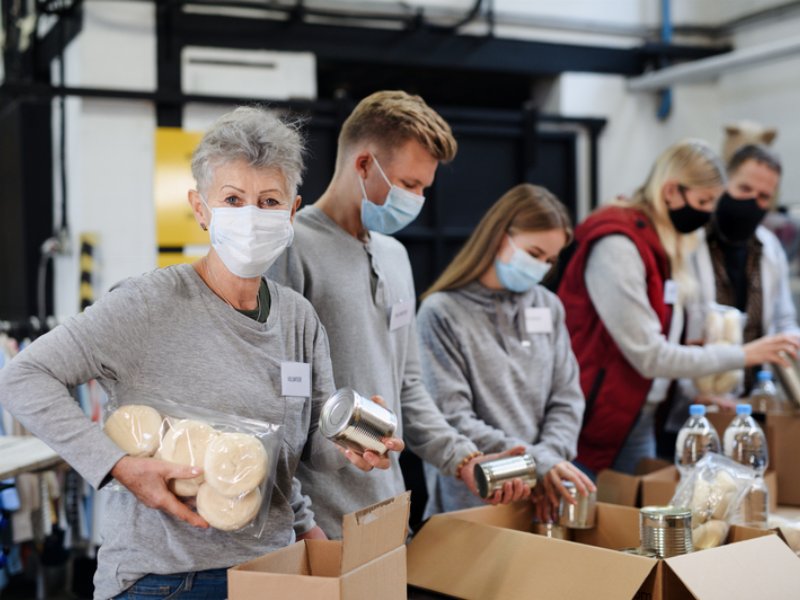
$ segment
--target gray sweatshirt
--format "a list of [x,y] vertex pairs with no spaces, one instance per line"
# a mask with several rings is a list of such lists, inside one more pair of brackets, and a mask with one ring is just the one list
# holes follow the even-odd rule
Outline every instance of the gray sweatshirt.
[[[31,344],[0,372],[0,402],[25,426],[54,449],[97,489],[124,453],[86,416],[68,393],[67,388],[96,377],[114,404],[130,404],[165,399],[283,425],[284,432],[265,534],[258,540],[250,534],[195,528],[160,511],[143,506],[128,490],[109,493],[95,578],[95,598],[112,598],[147,573],[161,574],[229,567],[294,542],[296,529],[304,532],[314,525],[313,516],[305,506],[298,482],[293,476],[309,437],[315,430],[321,405],[332,390],[332,376],[326,334],[309,303],[295,292],[270,282],[271,311],[264,325],[237,312],[216,296],[188,264],[159,270],[124,282],[82,313]],[[312,377],[311,398],[281,396],[281,361],[311,363]],[[327,440],[314,436],[324,452],[335,449]]]
[[[422,303],[418,315],[418,329],[424,381],[449,423],[476,443],[481,451],[492,454],[520,444],[536,460],[538,476],[544,476],[556,463],[574,458],[584,407],[577,362],[571,348],[562,304],[556,296],[539,285],[522,294],[503,290],[495,292],[474,281],[462,289],[432,294]],[[480,500],[468,493],[463,484],[426,464],[429,498],[426,515],[480,505]],[[526,312],[532,308],[544,315],[549,324],[542,327],[526,327]]]
[[743,367],[745,359],[742,347],[716,344],[704,346],[686,346],[671,342],[661,332],[660,322],[647,297],[645,266],[635,245],[629,238],[621,235],[610,235],[597,241],[590,254],[585,271],[585,281],[590,298],[601,320],[626,359],[643,377],[650,379],[665,378],[696,377]]
[[[372,232],[366,244],[347,233],[318,208],[311,206],[299,212],[295,218],[295,241],[268,272],[270,277],[295,289],[311,301],[329,335],[335,383],[341,387],[351,387],[363,395],[380,394],[399,418],[398,437],[403,437],[408,447],[422,458],[452,475],[458,463],[468,454],[475,451],[475,445],[449,426],[422,384],[414,317],[415,292],[410,263],[404,247],[393,238]],[[390,470],[364,473],[348,463],[337,473],[311,470],[301,464],[298,474],[304,492],[310,496],[317,522],[330,537],[341,537],[341,516],[402,492],[405,488],[396,453],[392,453]],[[390,330],[392,307],[402,302],[400,306],[410,310],[410,323]]]

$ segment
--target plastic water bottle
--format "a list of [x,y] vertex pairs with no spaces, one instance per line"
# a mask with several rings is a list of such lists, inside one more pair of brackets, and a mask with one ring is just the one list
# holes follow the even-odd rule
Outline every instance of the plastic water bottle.
[[694,404],[689,407],[690,416],[678,433],[675,452],[675,463],[682,475],[687,474],[702,457],[708,452],[720,452],[721,448],[719,437],[716,431],[705,416],[705,405]]
[[756,382],[748,399],[749,402],[752,407],[753,412],[765,414],[767,413],[782,412],[784,407],[772,378],[772,373],[766,370],[762,370],[757,373]]
[[767,522],[769,501],[767,488],[763,479],[763,475],[768,465],[768,450],[766,438],[763,431],[751,416],[752,410],[752,405],[743,403],[737,405],[736,411],[737,415],[724,432],[723,441],[725,455],[739,463],[749,467],[753,470],[754,480],[745,497],[743,509],[743,518],[745,523],[752,526],[764,527]]

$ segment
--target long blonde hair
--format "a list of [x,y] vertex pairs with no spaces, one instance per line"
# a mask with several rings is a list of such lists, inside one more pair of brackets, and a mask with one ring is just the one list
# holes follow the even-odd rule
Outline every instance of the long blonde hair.
[[686,264],[686,257],[696,244],[696,234],[683,235],[676,231],[670,219],[669,210],[663,198],[663,187],[666,182],[672,180],[688,188],[706,188],[724,186],[726,182],[725,169],[720,159],[705,141],[694,139],[687,139],[670,146],[656,160],[646,181],[628,200],[620,200],[619,204],[640,210],[649,217],[670,261],[673,279],[678,283],[681,297],[684,300],[692,296],[696,287],[696,283],[689,273]]
[[507,191],[486,213],[456,256],[430,288],[422,295],[422,299],[436,292],[460,288],[478,279],[492,264],[506,233],[545,231],[556,229],[564,229],[568,244],[572,237],[572,228],[570,219],[565,207],[553,194],[543,187],[530,184],[520,184]]

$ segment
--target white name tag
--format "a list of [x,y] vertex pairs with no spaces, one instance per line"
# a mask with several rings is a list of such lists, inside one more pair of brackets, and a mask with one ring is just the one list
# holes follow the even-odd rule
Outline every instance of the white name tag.
[[281,362],[281,378],[282,390],[281,395],[286,396],[305,397],[307,398],[311,396],[311,371],[309,363],[289,362]]
[[552,333],[553,329],[552,316],[551,309],[546,307],[529,307],[525,309],[526,332],[531,333]]
[[401,301],[396,303],[392,306],[390,320],[390,331],[394,331],[402,327],[409,325],[414,316],[414,302]]
[[678,300],[678,284],[673,280],[669,279],[664,282],[664,303],[668,305],[674,305]]

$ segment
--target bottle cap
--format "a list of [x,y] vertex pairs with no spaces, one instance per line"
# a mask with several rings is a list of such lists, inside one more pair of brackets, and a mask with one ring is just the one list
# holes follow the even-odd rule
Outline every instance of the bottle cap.
[[752,405],[745,403],[739,403],[736,407],[736,415],[746,415],[748,416],[752,414]]
[[706,407],[701,404],[692,404],[689,408],[689,414],[692,416],[704,416],[706,412]]
[[772,380],[772,374],[770,371],[766,370],[759,370],[756,377],[757,381],[763,381]]

